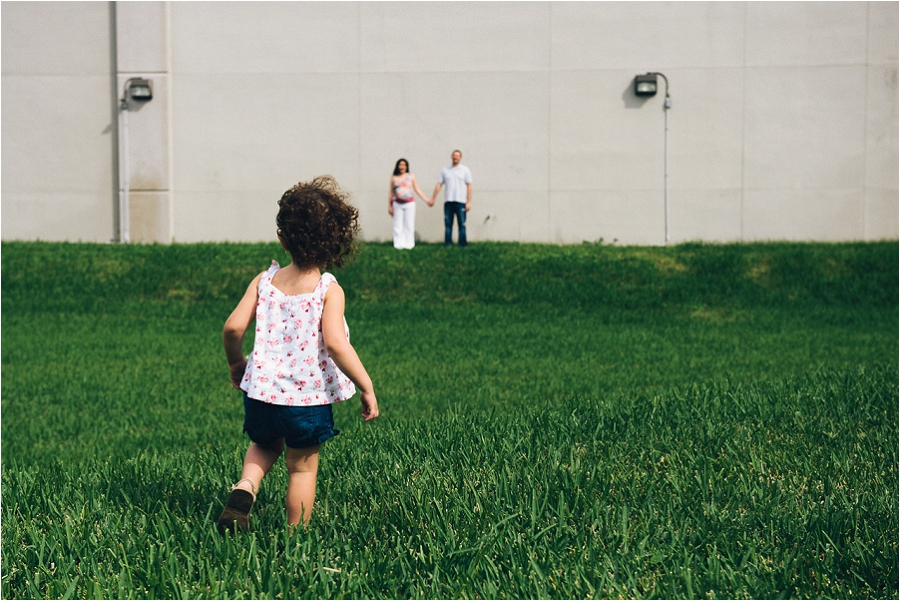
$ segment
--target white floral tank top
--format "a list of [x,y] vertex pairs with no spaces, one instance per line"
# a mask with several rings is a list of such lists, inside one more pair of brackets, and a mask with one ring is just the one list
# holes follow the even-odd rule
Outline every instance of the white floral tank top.
[[[326,293],[331,283],[337,281],[331,273],[323,273],[314,291],[308,294],[286,295],[272,284],[273,275],[281,268],[274,260],[272,266],[262,274],[259,284],[254,346],[240,387],[250,398],[273,404],[294,406],[331,404],[350,398],[356,391],[354,385],[337,367],[326,351],[321,328],[321,321]],[[345,333],[349,339],[349,329],[344,319]]]

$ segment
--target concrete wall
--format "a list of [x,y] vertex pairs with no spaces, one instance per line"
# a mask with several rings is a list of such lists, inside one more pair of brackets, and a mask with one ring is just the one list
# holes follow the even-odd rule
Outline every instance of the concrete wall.
[[119,193],[124,199],[125,173],[124,158],[126,145],[123,140],[127,134],[127,176],[129,187],[128,207],[129,239],[134,242],[173,241],[174,217],[171,189],[171,173],[174,154],[171,142],[171,121],[169,29],[170,4],[162,2],[117,2],[113,7],[115,16],[116,64],[117,94],[122,97],[127,82],[132,78],[150,79],[153,87],[153,98],[150,102],[132,101],[128,103],[126,132],[123,120],[121,133],[122,176],[119,182]]
[[[663,93],[645,100],[632,95],[634,75],[658,70],[668,77],[672,99],[668,137],[669,228],[671,240],[860,240],[898,237],[898,8],[897,2],[702,3],[510,2],[326,2],[128,2],[112,11],[106,3],[64,4],[61,9],[93,24],[81,61],[118,76],[117,86],[134,73],[154,79],[154,99],[138,111],[130,110],[130,163],[139,166],[132,181],[132,230],[140,240],[271,240],[277,199],[291,184],[328,172],[355,195],[366,239],[389,239],[388,182],[395,160],[404,156],[428,194],[455,147],[473,172],[475,194],[469,220],[469,240],[512,240],[569,243],[600,239],[632,244],[661,244],[665,242]],[[46,53],[29,58],[13,32],[46,26],[47,4],[3,3],[3,239],[36,237],[37,191],[54,173],[23,151],[29,137],[6,124],[20,121],[30,102],[12,100],[14,77],[28,83],[40,75],[7,67],[29,61],[47,69],[61,60]],[[442,210],[419,204],[417,231],[423,241],[443,240]],[[79,99],[78,110],[109,121],[118,92],[107,85],[105,103]],[[44,237],[58,239],[109,239],[73,220]],[[109,13],[114,15],[118,55],[112,62],[94,36],[110,36]],[[84,206],[82,220],[101,231],[113,220]],[[74,129],[62,141],[63,157],[84,143],[84,134]],[[99,182],[114,176],[109,167],[116,147],[107,140],[106,171],[93,173]],[[110,214],[112,183],[106,182],[104,208]],[[32,172],[8,185],[7,173]],[[143,47],[126,47],[124,40],[148,40]],[[61,107],[40,107],[50,117]]]
[[2,157],[2,239],[23,239],[108,241],[113,238],[116,224],[116,108],[114,102],[114,49],[111,45],[113,22],[109,3],[29,2],[1,2],[0,11],[2,26]]

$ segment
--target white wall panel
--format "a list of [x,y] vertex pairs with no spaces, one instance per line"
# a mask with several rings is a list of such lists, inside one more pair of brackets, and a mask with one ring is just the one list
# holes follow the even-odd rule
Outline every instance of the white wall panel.
[[552,24],[552,66],[553,70],[636,69],[640,72],[659,71],[677,67],[734,67],[743,65],[744,4],[736,2],[551,2]]
[[116,60],[119,72],[168,72],[168,36],[166,3],[153,1],[116,2],[116,21],[119,34],[116,39]]
[[138,242],[171,242],[173,238],[171,161],[173,157],[170,130],[170,108],[169,4],[165,2],[140,1],[115,3],[115,21],[117,98],[125,98],[125,87],[131,78],[149,79],[152,95],[152,100],[128,100],[127,111],[120,111],[119,122],[121,126],[121,172],[119,185],[123,216],[127,215],[127,223],[121,218],[122,240]]
[[364,2],[360,5],[360,68],[362,72],[458,72],[467,73],[548,69],[550,44],[550,9],[548,3],[538,2]]
[[2,240],[33,240],[87,242],[110,242],[113,236],[112,198],[98,193],[72,190],[65,193],[30,190],[26,192],[7,191],[5,184],[2,196]]
[[897,200],[897,190],[884,190],[870,189],[866,191],[864,227],[866,240],[897,239],[898,222],[900,222],[900,204]]
[[[697,190],[739,189],[742,184],[742,169],[744,114],[744,75],[742,70],[734,68],[717,68],[713,69],[679,69],[666,74],[674,82],[671,88],[672,102],[669,118],[669,188],[687,188]],[[653,115],[658,131],[663,125],[663,118],[657,112]]]
[[46,192],[91,191],[108,197],[114,188],[111,179],[113,172],[112,150],[114,133],[110,103],[111,85],[109,76],[42,76],[4,76],[2,90],[2,182],[4,191],[25,192],[31,190]]
[[740,188],[730,189],[675,189],[669,191],[669,220],[670,242],[676,244],[681,242],[698,240],[720,242],[735,242],[741,240],[742,196]]
[[661,95],[645,100],[634,97],[631,91],[633,73],[629,71],[564,71],[553,73],[552,89],[550,159],[552,191],[627,189],[636,190],[663,189],[664,132],[664,117]]
[[167,189],[166,191],[132,191],[129,196],[130,236],[131,242],[142,243],[165,242],[170,240],[170,195]]
[[109,3],[97,2],[3,2],[2,7],[2,106],[2,239],[34,239],[109,242],[114,235],[115,171],[114,151],[116,130],[111,68],[111,20]]
[[898,70],[895,66],[873,66],[868,68],[868,86],[866,124],[866,186],[870,188],[890,190],[897,190],[900,173],[898,169],[898,135],[900,104],[898,104]]
[[175,208],[175,240],[186,243],[210,241],[219,242],[229,241],[242,242],[276,241],[275,217],[278,209],[277,203],[283,192],[292,184],[284,185],[273,183],[269,188],[256,190],[182,191],[178,193]]
[[105,2],[2,2],[2,37],[2,75],[26,75],[30,76],[51,75],[95,75],[110,74],[110,37],[111,23],[109,3]]
[[863,188],[865,174],[865,67],[832,67],[748,69],[746,82],[745,145],[745,185],[747,189],[804,189],[823,190]]
[[[392,172],[393,164],[386,168],[386,175],[382,186],[354,190],[352,202],[360,213],[360,224],[363,236],[365,240],[386,241],[392,240],[392,219],[388,212],[387,195],[388,178]],[[439,210],[440,204],[430,210],[427,205],[417,200],[416,236],[423,236],[423,214],[429,210],[433,213]],[[419,177],[412,159],[408,159],[413,167],[413,172]],[[436,239],[436,234],[430,234],[428,240]],[[431,190],[422,189],[430,195]]]
[[870,64],[883,65],[896,65],[898,60],[898,31],[900,31],[900,19],[898,19],[898,2],[888,2],[876,1],[868,3],[868,52],[867,59]]
[[[134,101],[129,102],[128,121],[128,135],[129,175],[131,190],[156,191],[170,189],[169,157],[170,145],[168,123],[168,74],[152,74],[153,98],[150,102]],[[127,80],[133,77],[149,77],[144,73],[120,73],[117,78],[117,90],[123,90]]]
[[663,245],[665,236],[664,201],[662,190],[621,190],[555,191],[551,193],[551,242],[565,244],[598,241],[601,237],[604,242],[631,245]]
[[753,67],[794,66],[812,67],[817,66],[854,65],[864,64],[866,60],[867,36],[867,4],[862,2],[746,2],[746,65]]
[[897,239],[899,218],[898,181],[900,177],[898,149],[898,111],[898,34],[898,4],[894,2],[869,2],[868,7],[868,40],[866,150],[866,183],[864,219],[865,239]]
[[175,171],[178,192],[233,191],[275,189],[280,193],[298,181],[330,173],[343,185],[353,188],[357,187],[359,158],[358,77],[354,74],[328,73],[295,75],[247,74],[238,77],[216,74],[176,74],[174,95]]
[[859,240],[864,239],[863,192],[861,188],[853,190],[827,189],[804,190],[797,189],[745,190],[743,210],[744,240],[769,240],[826,241]]
[[[469,241],[485,240],[551,242],[550,212],[550,203],[548,193],[542,190],[526,191],[513,191],[490,190],[479,193],[467,218],[467,237]],[[444,240],[443,207],[438,202],[432,210],[439,213],[429,219],[439,226],[434,241],[439,242]],[[454,224],[454,240],[456,240],[456,228]]]
[[352,2],[171,2],[172,28],[173,68],[177,73],[236,74],[279,74],[349,72],[355,73],[359,68],[359,4]]

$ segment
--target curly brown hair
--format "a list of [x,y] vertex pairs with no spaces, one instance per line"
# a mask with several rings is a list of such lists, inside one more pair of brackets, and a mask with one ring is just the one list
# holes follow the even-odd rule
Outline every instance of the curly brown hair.
[[288,249],[294,263],[300,267],[328,268],[332,266],[343,267],[353,256],[358,248],[356,238],[359,232],[358,210],[348,203],[350,195],[341,189],[332,176],[320,176],[309,182],[301,182],[286,191],[278,202],[279,208],[276,220],[280,235]]

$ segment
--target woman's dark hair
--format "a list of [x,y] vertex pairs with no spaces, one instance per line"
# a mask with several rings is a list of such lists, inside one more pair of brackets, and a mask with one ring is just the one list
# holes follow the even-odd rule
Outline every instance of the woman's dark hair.
[[400,163],[402,162],[406,163],[406,168],[407,166],[406,172],[410,174],[410,170],[409,163],[406,159],[402,158],[401,158],[396,162],[393,174],[394,175],[400,175],[399,166]]
[[299,183],[285,192],[279,202],[279,209],[276,220],[280,235],[288,249],[295,264],[302,268],[314,267],[327,268],[332,266],[343,267],[353,256],[357,250],[357,237],[359,230],[357,209],[348,204],[349,194],[343,191],[332,176],[320,176],[307,183]]

